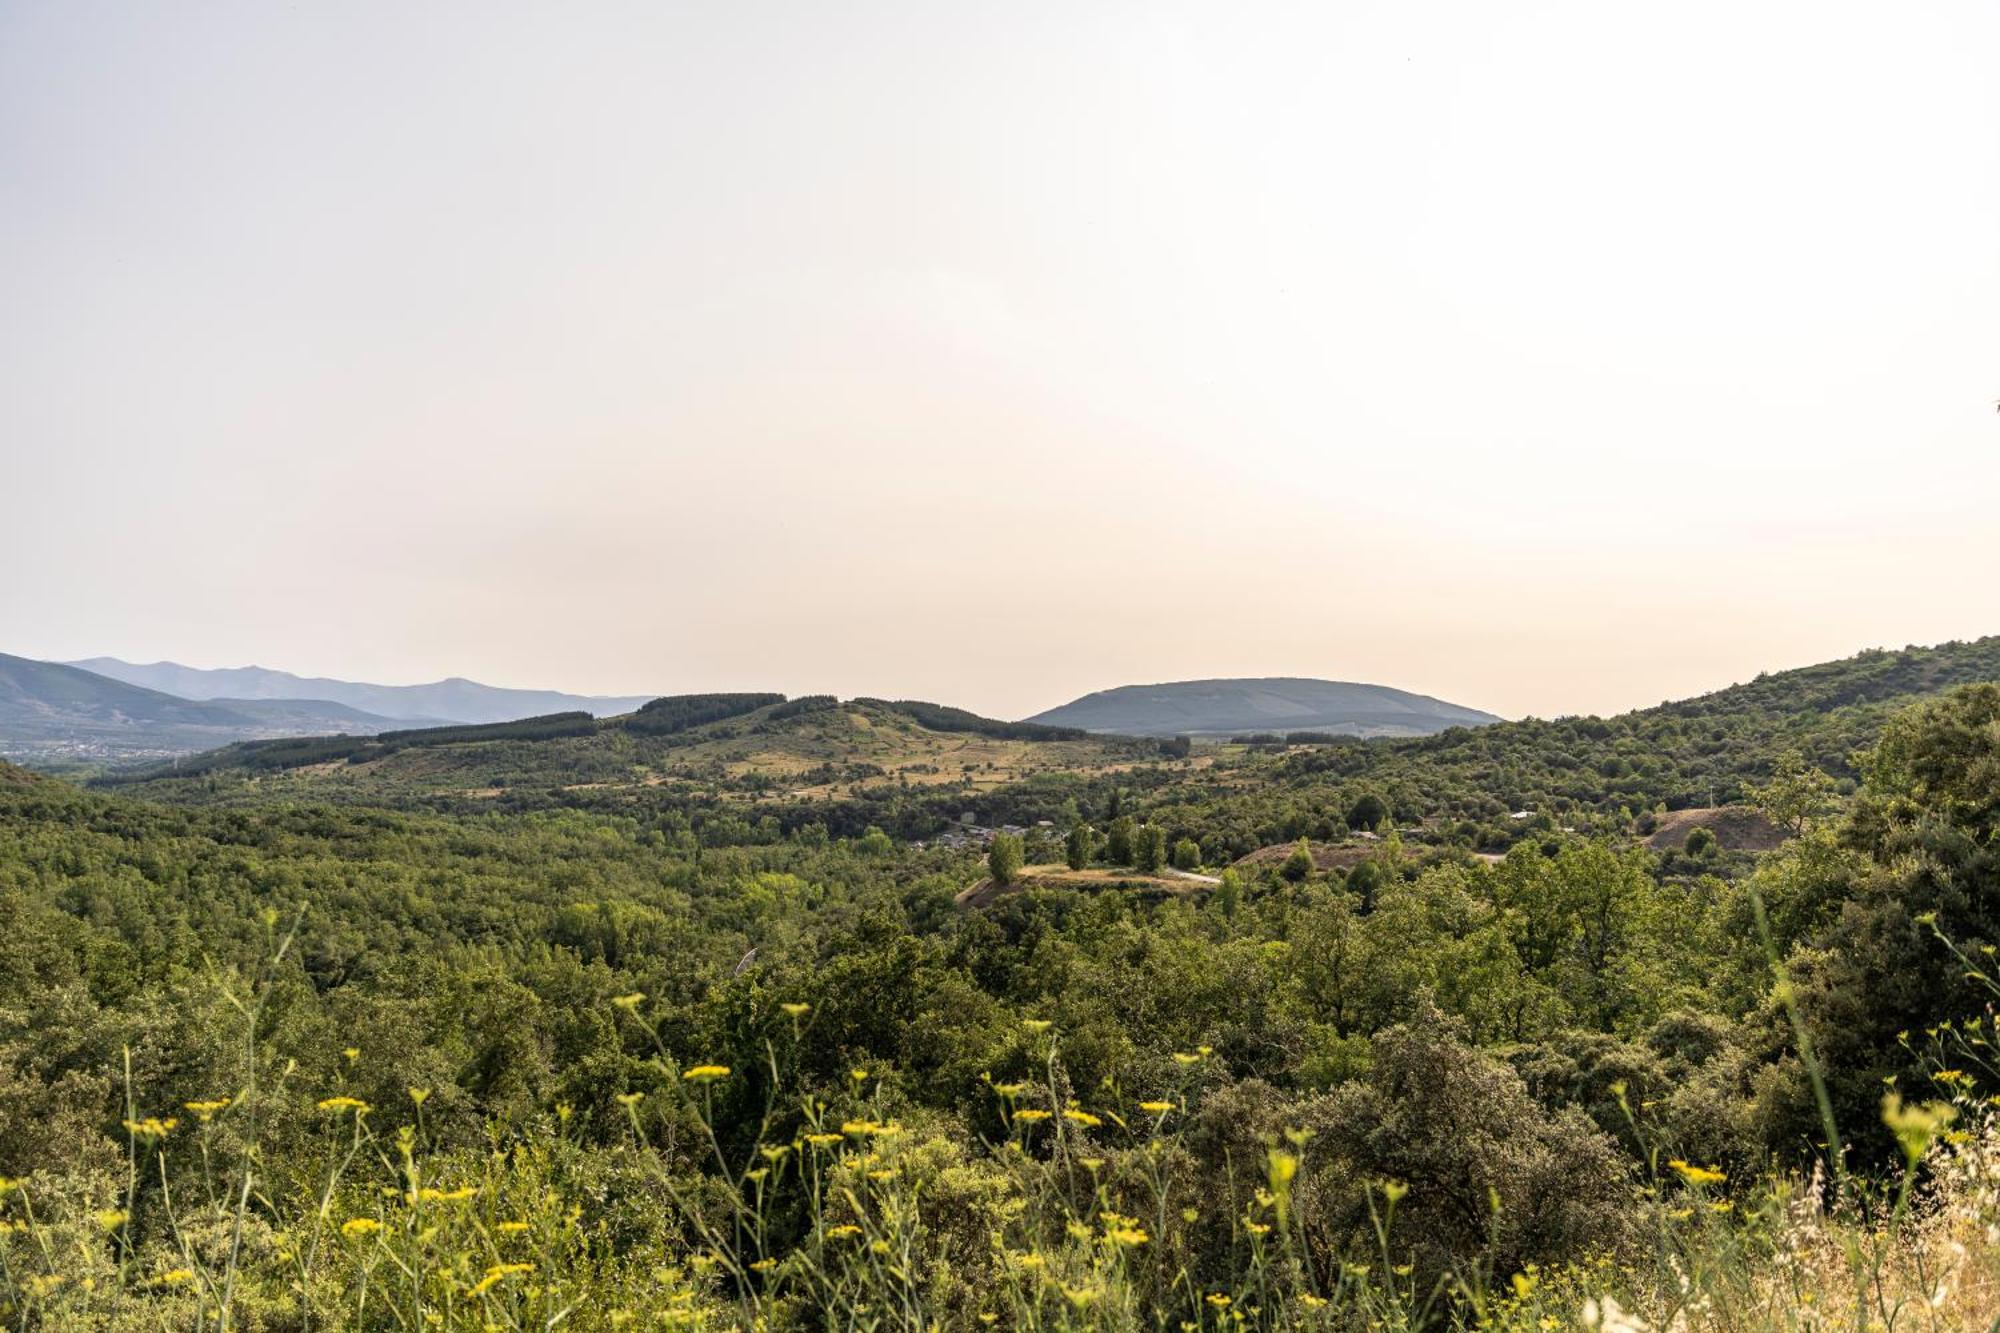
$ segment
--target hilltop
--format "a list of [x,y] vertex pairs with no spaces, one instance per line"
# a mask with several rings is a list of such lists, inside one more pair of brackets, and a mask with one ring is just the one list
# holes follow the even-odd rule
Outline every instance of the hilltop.
[[194,668],[167,661],[136,665],[111,657],[96,657],[68,664],[106,677],[191,700],[321,700],[335,702],[402,725],[417,723],[495,723],[566,711],[581,711],[600,716],[629,713],[655,696],[583,696],[554,691],[496,687],[458,677],[417,685],[386,685],[298,675],[256,666],[216,669]]
[[1119,687],[1094,693],[1026,719],[1032,723],[1077,727],[1092,732],[1147,736],[1231,736],[1259,733],[1322,732],[1368,737],[1429,735],[1456,726],[1478,726],[1500,721],[1496,715],[1385,686],[1298,678],[1250,678],[1205,680]]

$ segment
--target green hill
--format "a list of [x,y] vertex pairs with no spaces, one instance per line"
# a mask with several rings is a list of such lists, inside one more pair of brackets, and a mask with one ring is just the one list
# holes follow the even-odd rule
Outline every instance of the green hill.
[[1493,714],[1383,686],[1296,678],[1206,680],[1120,687],[1094,693],[1027,719],[1033,723],[1074,727],[1094,732],[1149,736],[1231,736],[1255,733],[1322,732],[1370,737],[1426,735],[1457,726],[1480,726],[1500,720]]
[[1160,755],[1159,743],[992,719],[930,703],[814,696],[791,700],[773,693],[664,696],[625,716],[600,719],[576,711],[489,725],[384,731],[374,736],[322,736],[240,743],[105,781],[206,800],[245,783],[334,799],[391,801],[413,796],[497,797],[524,790],[607,790],[698,787],[746,799],[774,795],[833,800],[887,787],[993,789],[1042,773],[1097,771]]

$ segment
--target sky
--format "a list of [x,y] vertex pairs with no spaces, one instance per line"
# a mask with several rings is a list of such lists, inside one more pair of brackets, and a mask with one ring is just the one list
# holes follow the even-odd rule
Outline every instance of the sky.
[[1014,718],[1114,684],[1233,675],[1300,675],[1391,684],[1512,716],[1624,711],[1859,650],[2000,633],[2000,4],[1972,3],[1312,3],[144,4],[0,0],[0,652],[265,667],[399,684],[447,676],[605,694],[750,689],[928,698]]

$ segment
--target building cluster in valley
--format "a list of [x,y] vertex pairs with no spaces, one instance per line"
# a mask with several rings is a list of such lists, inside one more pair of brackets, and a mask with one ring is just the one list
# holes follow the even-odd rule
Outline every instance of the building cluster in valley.
[[915,841],[910,846],[920,849],[927,846],[949,850],[962,850],[989,847],[997,835],[1005,834],[1022,837],[1035,833],[1053,836],[1056,828],[1051,820],[1039,820],[1031,827],[1011,824],[989,827],[977,824],[975,812],[965,811],[955,824],[932,839]]

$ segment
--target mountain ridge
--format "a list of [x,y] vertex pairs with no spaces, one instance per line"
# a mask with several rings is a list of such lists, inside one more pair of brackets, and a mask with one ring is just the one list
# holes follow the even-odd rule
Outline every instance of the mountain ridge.
[[459,675],[413,685],[391,685],[308,676],[261,666],[198,668],[166,660],[141,664],[106,656],[75,660],[66,665],[190,700],[210,700],[224,697],[250,699],[321,699],[353,707],[403,725],[474,724],[505,722],[560,712],[581,711],[604,717],[634,711],[657,696],[586,696],[557,691],[491,686]]
[[119,680],[70,665],[0,654],[0,753],[20,758],[82,762],[187,753],[244,740],[343,731],[375,732],[397,722],[333,701],[310,699],[191,699]]

